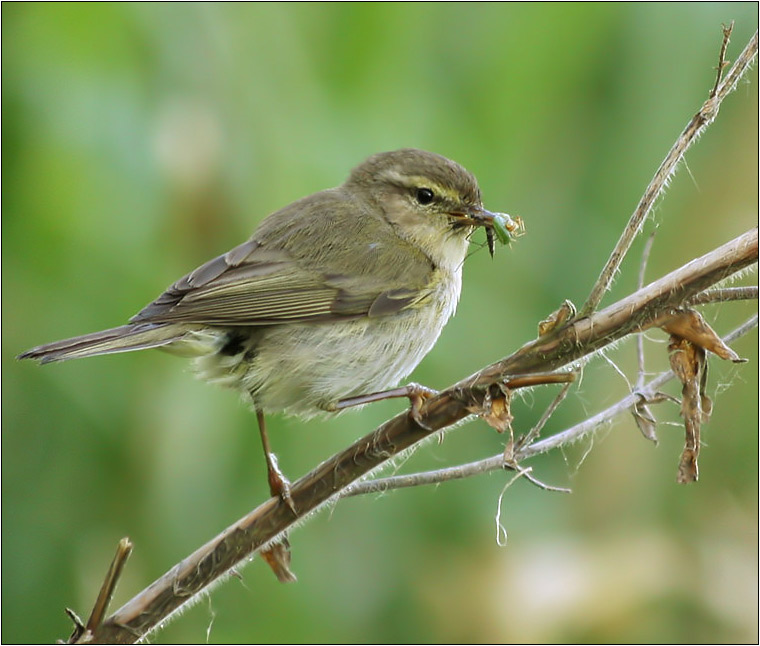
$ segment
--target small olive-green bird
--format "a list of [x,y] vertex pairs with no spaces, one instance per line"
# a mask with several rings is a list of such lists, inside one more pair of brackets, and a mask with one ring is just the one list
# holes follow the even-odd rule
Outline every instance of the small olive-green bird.
[[19,356],[46,362],[158,347],[194,359],[195,367],[203,379],[242,391],[251,401],[257,413],[273,493],[288,497],[287,485],[270,450],[264,424],[264,413],[281,412],[307,417],[390,396],[406,396],[417,403],[428,391],[415,386],[379,393],[406,378],[432,348],[446,322],[454,312],[460,295],[462,267],[470,236],[477,226],[486,228],[491,252],[495,219],[515,225],[506,215],[485,211],[476,178],[457,163],[438,155],[413,148],[376,154],[354,169],[343,185],[305,197],[266,217],[249,240],[185,275],[122,326],[36,347]]

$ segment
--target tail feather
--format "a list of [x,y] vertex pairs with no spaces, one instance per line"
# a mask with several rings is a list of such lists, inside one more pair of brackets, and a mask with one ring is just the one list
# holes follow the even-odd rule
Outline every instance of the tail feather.
[[168,325],[142,324],[140,325],[127,325],[67,339],[35,347],[19,355],[17,359],[33,359],[45,363],[105,354],[125,352],[164,346],[180,339],[186,334],[186,330],[179,329],[175,326]]

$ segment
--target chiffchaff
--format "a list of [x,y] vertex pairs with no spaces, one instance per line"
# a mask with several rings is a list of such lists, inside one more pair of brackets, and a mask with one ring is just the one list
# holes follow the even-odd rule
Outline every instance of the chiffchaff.
[[357,405],[387,396],[409,396],[416,419],[420,399],[429,391],[417,386],[377,394],[406,377],[432,348],[446,322],[454,312],[460,295],[462,267],[471,233],[479,226],[486,227],[491,252],[494,233],[518,227],[508,216],[485,211],[476,179],[463,167],[439,155],[413,148],[374,155],[352,171],[344,185],[310,195],[268,216],[247,241],[184,276],[130,320],[127,325],[33,348],[19,356],[48,362],[156,347],[193,358],[196,369],[204,379],[243,391],[256,408],[269,471],[270,489],[292,505],[286,483],[270,450],[264,426],[264,413],[281,411],[305,417]]

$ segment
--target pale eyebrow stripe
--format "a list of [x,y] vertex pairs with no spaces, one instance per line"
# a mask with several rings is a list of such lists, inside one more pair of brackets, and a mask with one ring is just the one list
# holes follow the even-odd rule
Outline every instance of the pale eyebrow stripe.
[[456,191],[442,185],[428,177],[417,175],[404,175],[393,169],[388,169],[382,173],[382,177],[386,178],[390,182],[411,188],[418,187],[423,188],[429,188],[434,191],[437,195],[450,200],[456,201],[460,197]]

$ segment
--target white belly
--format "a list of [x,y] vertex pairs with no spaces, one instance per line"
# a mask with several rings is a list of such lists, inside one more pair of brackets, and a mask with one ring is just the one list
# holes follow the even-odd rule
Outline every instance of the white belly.
[[257,407],[267,412],[284,412],[305,417],[317,415],[341,399],[382,390],[395,386],[413,370],[434,345],[443,327],[455,310],[461,288],[461,274],[456,272],[418,307],[385,317],[319,324],[309,323],[271,326],[260,330],[261,336],[246,359],[242,353],[233,357],[212,353],[198,358],[195,365],[202,377],[248,393]]
[[386,389],[394,386],[411,373],[437,341],[443,327],[455,310],[458,291],[447,298],[436,298],[423,307],[384,318],[349,321],[340,324],[283,326],[273,329],[259,346],[260,352],[245,380],[247,389],[254,394],[255,402],[266,411],[285,411],[295,415],[312,416],[341,399]]

